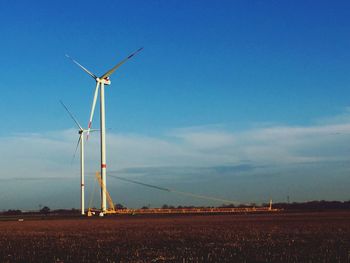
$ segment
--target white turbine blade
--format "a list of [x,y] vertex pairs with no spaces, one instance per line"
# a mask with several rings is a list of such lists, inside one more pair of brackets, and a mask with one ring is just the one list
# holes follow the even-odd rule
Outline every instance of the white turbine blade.
[[97,76],[91,72],[75,60],[68,55],[66,53],[66,57],[72,60],[74,64],[75,63],[77,65],[88,74],[96,80],[97,78]]
[[84,129],[83,132],[86,133],[89,131],[89,133],[100,131],[100,129],[92,129],[88,130]]
[[92,107],[90,115],[89,124],[88,122],[87,138],[88,139],[92,123],[94,112],[95,108],[98,95],[99,84],[101,83],[97,82],[96,85],[94,96],[93,100]]
[[75,150],[74,154],[72,158],[71,163],[72,164],[75,158],[81,139],[81,135],[82,137],[83,135],[82,133],[79,137]]
[[102,76],[99,78],[102,79],[109,77],[116,69],[117,69],[128,60],[132,58],[132,57],[143,49],[144,48],[139,48],[138,50],[131,54],[126,58],[120,62],[115,66],[107,72]]
[[78,128],[82,130],[82,128],[78,121],[77,120],[74,116],[69,110],[67,106],[60,100],[61,105],[63,106],[73,120],[76,124],[78,127]]

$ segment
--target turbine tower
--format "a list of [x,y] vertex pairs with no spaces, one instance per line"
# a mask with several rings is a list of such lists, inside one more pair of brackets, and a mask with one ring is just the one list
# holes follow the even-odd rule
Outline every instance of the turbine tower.
[[[112,68],[100,77],[98,77],[83,66],[75,60],[70,57],[71,56],[65,55],[69,58],[84,71],[92,77],[96,81],[96,85],[94,95],[90,117],[88,126],[87,135],[87,140],[88,138],[92,123],[95,108],[99,89],[100,89],[100,135],[101,157],[101,177],[103,185],[106,187],[106,171],[107,167],[106,162],[106,150],[105,127],[105,100],[104,85],[110,85],[111,83],[109,76],[113,74],[120,66],[130,59],[144,48],[140,48],[134,52],[127,57]],[[107,208],[107,202],[106,193],[101,187],[101,210],[104,214]]]
[[[75,157],[78,148],[80,143],[80,155],[81,181],[81,214],[84,215],[85,213],[85,204],[84,187],[85,189],[84,180],[84,133],[87,133],[88,131],[87,129],[83,129],[82,127],[74,116],[69,110],[67,106],[61,101],[60,102],[79,129],[78,131],[79,135],[79,137],[75,150],[73,158]],[[96,130],[92,130],[90,131],[94,131]]]

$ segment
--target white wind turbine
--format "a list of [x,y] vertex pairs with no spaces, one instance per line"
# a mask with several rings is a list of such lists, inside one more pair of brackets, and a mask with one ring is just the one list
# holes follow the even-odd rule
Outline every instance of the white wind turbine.
[[80,143],[80,149],[81,169],[81,214],[84,215],[85,213],[85,207],[84,203],[85,198],[84,193],[84,149],[84,132],[85,134],[88,130],[83,129],[82,127],[74,116],[69,110],[65,104],[61,101],[60,102],[65,109],[69,115],[73,120],[79,129],[78,134],[79,132],[79,137],[75,151],[74,156],[75,156],[77,149]]
[[[134,52],[127,57],[112,68],[100,77],[98,77],[83,66],[75,60],[70,57],[71,56],[65,55],[69,58],[77,65],[88,74],[96,81],[96,85],[94,95],[90,117],[88,127],[87,134],[87,138],[88,138],[91,127],[99,89],[100,89],[100,131],[101,153],[101,177],[103,185],[106,187],[106,152],[105,129],[105,104],[104,85],[110,85],[111,83],[109,76],[115,72],[118,68],[137,53],[141,51],[144,48],[140,48]],[[105,212],[107,208],[107,202],[106,193],[101,187],[101,208],[102,212]]]
[[[75,157],[77,150],[80,144],[80,158],[81,164],[80,162],[81,174],[81,214],[84,215],[85,213],[85,199],[84,190],[85,186],[84,179],[84,133],[88,133],[88,129],[83,129],[82,127],[74,116],[69,110],[67,106],[61,101],[60,102],[79,129],[78,131],[79,135],[79,137],[75,150],[73,158]],[[90,131],[98,131],[94,129]]]

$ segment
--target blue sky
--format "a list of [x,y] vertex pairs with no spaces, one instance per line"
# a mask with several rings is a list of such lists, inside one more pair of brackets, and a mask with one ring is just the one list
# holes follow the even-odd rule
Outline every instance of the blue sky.
[[[350,69],[349,1],[127,1],[51,1],[1,1],[0,6],[0,30],[2,37],[0,48],[1,95],[0,104],[2,157],[1,188],[11,190],[11,184],[21,183],[22,197],[15,195],[10,190],[4,191],[0,208],[35,208],[44,198],[51,207],[79,206],[78,192],[73,185],[78,183],[78,160],[69,165],[76,138],[72,123],[58,102],[61,98],[76,115],[82,124],[87,124],[94,87],[93,81],[63,55],[69,54],[97,75],[102,74],[134,50],[144,46],[143,51],[112,75],[112,84],[106,91],[107,125],[109,129],[107,160],[111,171],[148,182],[156,182],[194,192],[245,202],[263,202],[270,198],[284,201],[287,194],[299,201],[314,199],[332,199],[345,200],[349,198],[345,185],[350,183],[347,174],[350,170],[347,143],[350,138],[349,97]],[[148,204],[161,205],[163,201],[174,204],[203,202],[157,193],[110,179],[110,190],[120,202],[133,206]],[[88,171],[92,174],[98,165],[98,141],[95,137],[87,147]],[[57,184],[57,197],[51,192],[37,194],[42,184],[49,188]],[[127,194],[117,195],[128,189],[139,192],[139,198]],[[52,179],[33,182],[29,180],[43,177]],[[28,179],[11,181],[8,177]],[[98,128],[98,117],[93,124]],[[252,191],[241,191],[248,186]],[[72,205],[70,199],[77,200]]]

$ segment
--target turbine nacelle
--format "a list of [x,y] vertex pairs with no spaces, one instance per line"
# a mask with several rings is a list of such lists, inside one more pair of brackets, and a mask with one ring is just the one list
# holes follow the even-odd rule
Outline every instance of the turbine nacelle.
[[111,83],[111,81],[109,77],[104,77],[106,78],[96,78],[96,81],[99,83],[103,83],[105,85],[110,85]]

